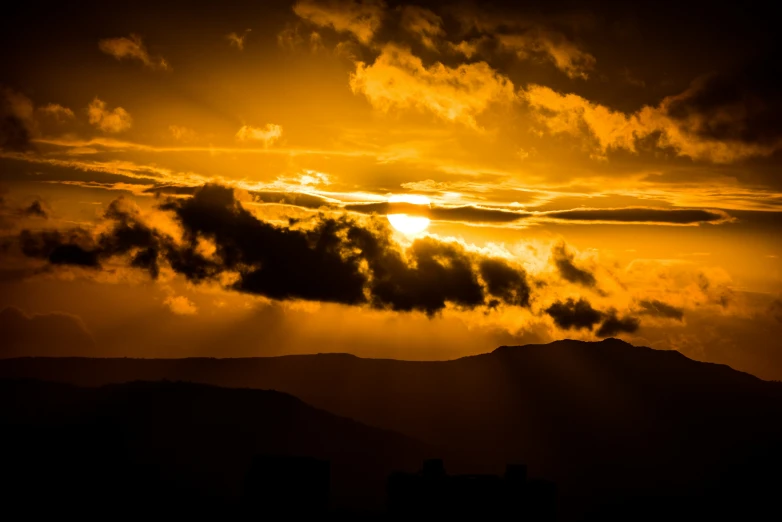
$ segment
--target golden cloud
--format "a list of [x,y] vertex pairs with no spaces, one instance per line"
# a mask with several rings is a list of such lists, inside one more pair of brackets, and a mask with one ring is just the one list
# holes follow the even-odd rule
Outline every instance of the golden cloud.
[[437,40],[446,34],[442,27],[442,19],[430,10],[416,6],[406,6],[402,8],[401,25],[403,29],[416,36],[424,46],[432,50],[437,50]]
[[240,141],[259,141],[263,142],[265,146],[269,146],[280,138],[282,134],[282,127],[279,125],[270,123],[265,125],[264,127],[255,127],[246,125],[242,126],[236,134],[236,138]]
[[50,103],[37,109],[40,113],[51,117],[58,121],[63,121],[75,118],[75,114],[71,109],[58,104]]
[[581,49],[558,32],[535,28],[521,34],[508,34],[496,35],[501,48],[516,54],[519,59],[527,60],[537,55],[544,56],[569,77],[587,79],[589,71],[593,69],[596,61],[595,57]]
[[116,133],[124,131],[128,129],[132,126],[132,117],[124,108],[120,107],[110,110],[105,102],[96,97],[88,106],[88,114],[89,122],[103,132]]
[[178,141],[185,142],[190,142],[196,139],[197,135],[196,131],[191,128],[184,126],[174,125],[170,125],[169,130],[174,139]]
[[353,34],[361,43],[368,44],[380,26],[383,18],[385,5],[382,1],[370,0],[351,0],[345,1],[329,0],[325,1],[307,0],[301,0],[294,5],[293,9],[296,15],[316,25],[324,27],[330,27],[339,32],[345,32]]
[[516,99],[513,83],[484,62],[480,62],[450,67],[441,63],[436,63],[428,67],[408,49],[394,44],[386,44],[373,64],[359,62],[350,79],[350,85],[354,93],[363,93],[373,106],[385,112],[393,108],[413,108],[430,111],[444,120],[461,123],[474,128],[480,128],[475,118],[493,103],[508,103]]
[[194,303],[184,296],[170,296],[164,300],[164,304],[171,310],[171,312],[177,315],[193,315],[197,314],[198,310]]
[[226,35],[226,39],[227,39],[230,45],[235,47],[240,51],[244,49],[244,43],[246,38],[251,30],[252,29],[246,29],[243,34],[239,35],[237,32],[232,32]]
[[138,35],[132,34],[128,37],[124,37],[104,39],[99,41],[99,49],[103,52],[119,60],[128,59],[137,60],[150,69],[171,70],[168,63],[163,57],[150,55],[144,44],[142,38]]
[[[659,133],[658,145],[665,147],[672,147],[681,155],[701,160],[708,160],[718,163],[727,163],[753,156],[768,156],[778,149],[782,144],[766,144],[710,139],[698,136],[687,131],[694,123],[671,118],[668,113],[668,107],[682,96],[688,96],[687,92],[676,96],[666,97],[657,107],[647,106],[629,115],[592,102],[575,94],[561,94],[548,87],[530,84],[521,94],[535,112],[537,118],[553,134],[563,133],[589,138],[594,157],[604,158],[609,149],[624,149],[637,153],[636,140]],[[698,118],[696,114],[689,118]]]

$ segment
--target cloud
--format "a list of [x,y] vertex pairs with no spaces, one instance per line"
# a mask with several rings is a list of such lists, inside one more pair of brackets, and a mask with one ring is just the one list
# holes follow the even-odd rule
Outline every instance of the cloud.
[[511,223],[527,217],[531,214],[516,212],[504,209],[482,207],[469,205],[471,206],[445,207],[436,207],[432,208],[429,214],[432,219],[445,221],[464,222],[487,223]]
[[597,283],[595,276],[590,272],[575,265],[573,254],[569,253],[563,242],[552,249],[552,258],[556,267],[562,278],[569,282],[588,287],[595,287]]
[[782,299],[776,299],[772,301],[769,307],[769,313],[777,322],[782,323]]
[[530,300],[531,290],[523,271],[510,267],[506,262],[495,259],[483,259],[479,264],[480,275],[485,282],[488,293],[493,296],[509,304],[524,307],[529,306]]
[[227,39],[230,45],[236,47],[241,52],[244,48],[245,40],[251,30],[252,29],[246,29],[240,36],[237,32],[232,32],[226,35],[226,39]]
[[683,309],[675,307],[659,300],[642,300],[638,303],[641,309],[639,313],[658,317],[674,319],[679,321],[683,321],[684,314]]
[[15,307],[8,307],[0,311],[0,336],[3,340],[0,350],[0,357],[45,356],[76,356],[95,355],[95,342],[82,321],[79,317],[65,313],[57,312],[42,314],[28,314]]
[[652,259],[634,259],[625,269],[623,277],[626,284],[645,288],[647,295],[653,294],[659,296],[675,295],[682,307],[692,310],[714,309],[718,307],[723,310],[735,302],[735,284],[725,270],[718,267],[695,266],[690,262],[678,260]]
[[605,314],[605,319],[599,328],[596,333],[596,337],[611,337],[620,333],[634,333],[640,328],[640,322],[637,318],[630,316],[618,317],[616,310],[612,309]]
[[557,326],[565,330],[580,329],[592,331],[597,323],[602,323],[595,333],[596,337],[609,337],[621,333],[634,333],[640,328],[640,322],[637,318],[630,316],[619,317],[616,310],[612,308],[605,313],[596,309],[586,300],[580,297],[577,301],[569,297],[566,301],[556,301],[543,311],[551,317]]
[[243,142],[248,141],[261,141],[265,146],[269,146],[279,139],[282,135],[282,127],[279,125],[270,123],[261,128],[245,125],[240,128],[235,135],[236,139]]
[[[136,206],[124,198],[113,201],[105,214],[106,222],[94,237],[83,230],[22,232],[20,238],[22,250],[27,256],[45,260],[54,265],[70,264],[98,270],[108,261],[125,260],[132,267],[145,270],[155,279],[164,264],[194,283],[209,281],[221,283],[228,289],[282,300],[297,299],[367,306],[398,311],[420,311],[432,315],[449,305],[467,309],[505,304],[512,306],[528,306],[530,291],[525,272],[507,261],[488,257],[466,250],[463,246],[426,237],[416,240],[406,250],[392,240],[392,234],[386,223],[372,219],[362,223],[344,215],[336,218],[323,215],[293,222],[285,228],[259,219],[244,207],[231,188],[207,184],[189,198],[168,199],[161,203],[160,209],[171,214],[182,231],[181,237],[174,237],[151,225]],[[203,248],[204,240],[212,246],[208,255]]]
[[36,108],[36,110],[45,115],[53,118],[57,121],[61,122],[74,119],[75,115],[71,109],[58,104],[50,103],[44,106]]
[[97,128],[104,132],[113,133],[123,132],[132,126],[132,117],[124,108],[120,107],[110,110],[105,102],[96,97],[88,106],[88,114],[89,122]]
[[[656,107],[646,106],[630,115],[587,100],[575,94],[561,94],[548,87],[530,84],[520,93],[534,111],[535,118],[552,134],[568,134],[583,138],[594,158],[605,158],[610,149],[622,149],[638,153],[637,144],[639,140],[652,137],[658,147],[670,147],[679,154],[699,160],[706,160],[718,163],[728,163],[755,156],[769,156],[782,147],[782,129],[775,130],[773,118],[767,121],[762,119],[773,112],[773,106],[736,95],[729,103],[715,94],[712,106],[708,104],[711,83],[700,79],[682,94],[667,97]],[[757,105],[769,108],[767,112],[757,111]],[[722,105],[716,101],[721,99],[726,103]]]
[[176,315],[193,315],[197,314],[198,310],[194,303],[184,296],[169,296],[164,300],[164,304]]
[[53,230],[34,232],[24,229],[20,234],[20,244],[22,252],[29,257],[44,259],[53,265],[66,265],[96,268],[100,266],[98,253],[92,236],[84,230],[76,229],[65,231]]
[[760,59],[756,59],[739,68],[699,78],[683,93],[667,98],[663,103],[664,111],[683,131],[701,140],[729,143],[769,150],[778,150],[782,145],[782,62],[777,55],[765,55]]
[[566,302],[557,301],[544,310],[550,316],[551,316],[557,326],[563,329],[583,329],[592,330],[594,326],[602,320],[603,314],[599,311],[593,308],[589,302],[582,298],[577,301],[569,297]]
[[350,86],[354,93],[363,93],[375,108],[385,111],[395,108],[426,110],[447,121],[458,122],[474,128],[478,128],[476,117],[494,103],[510,103],[516,99],[513,84],[508,78],[498,73],[485,62],[479,62],[450,67],[441,63],[436,63],[428,67],[408,49],[394,44],[386,44],[372,65],[360,61],[350,79]]
[[106,260],[120,256],[127,257],[128,264],[132,267],[146,270],[152,278],[157,278],[160,271],[161,254],[173,248],[171,237],[142,221],[139,209],[136,204],[124,198],[118,198],[109,205],[104,216],[111,226],[96,236],[83,229],[31,231],[24,229],[20,234],[20,244],[22,252],[29,257],[43,259],[54,265],[66,265],[98,270]]
[[418,6],[408,5],[402,7],[400,25],[402,29],[410,33],[420,40],[423,45],[430,50],[437,51],[439,40],[446,35],[442,25],[442,18],[430,10]]
[[381,25],[384,14],[385,4],[379,0],[324,0],[320,1],[314,0],[300,0],[294,5],[293,10],[297,16],[318,26],[329,27],[339,32],[350,33],[361,43],[368,44]]
[[22,209],[22,213],[28,216],[44,218],[45,219],[49,217],[50,211],[47,205],[43,201],[39,200],[35,200],[28,206]]
[[387,202],[378,202],[376,203],[364,203],[350,204],[343,207],[347,210],[361,213],[382,215],[403,213],[408,215],[425,216],[435,220],[463,222],[490,223],[510,223],[525,218],[531,214],[510,211],[502,209],[471,206],[446,207],[430,205],[422,205],[400,202],[393,203]]
[[726,212],[719,210],[695,209],[668,209],[633,207],[605,209],[577,209],[543,212],[529,212],[499,207],[489,207],[470,205],[449,207],[432,205],[419,205],[404,203],[377,202],[350,204],[345,206],[346,210],[370,214],[386,215],[390,213],[401,213],[425,216],[435,220],[477,223],[511,223],[521,220],[530,220],[548,222],[569,221],[567,222],[589,224],[598,222],[611,223],[670,225],[689,225],[703,223],[717,224],[727,222],[732,219]]
[[534,27],[523,33],[501,34],[496,36],[500,48],[514,53],[520,60],[529,60],[538,56],[545,57],[570,78],[588,79],[588,73],[595,67],[596,59],[592,55],[582,50],[576,45],[559,32],[547,30],[539,27]]
[[720,210],[696,209],[668,209],[633,207],[625,208],[601,209],[576,209],[546,212],[543,216],[560,220],[590,222],[640,223],[659,224],[673,224],[684,225],[702,223],[719,223],[732,220],[728,214]]
[[99,40],[99,49],[103,52],[119,60],[127,59],[140,61],[142,64],[151,69],[166,70],[170,70],[170,66],[166,60],[160,56],[151,56],[145,46],[141,37],[132,33],[129,37],[122,37],[105,39]]
[[[323,50],[324,48],[321,35],[317,31],[308,29],[300,23],[288,24],[277,36],[277,41],[279,46],[290,50],[295,50],[299,48],[306,47],[313,53]],[[341,42],[335,49],[336,54],[341,47],[349,46],[350,42]]]
[[185,142],[185,143],[194,141],[198,136],[195,130],[191,128],[184,126],[174,125],[170,125],[169,130],[174,139],[181,142]]
[[[327,198],[311,194],[292,192],[266,191],[248,191],[254,202],[272,204],[288,205],[311,209],[330,208],[340,208]],[[160,194],[183,195],[193,195],[201,188],[196,186],[182,186],[162,185],[145,189],[144,193]]]
[[[12,201],[5,197],[4,187],[0,186],[0,231],[18,230],[25,220],[30,219],[48,219],[51,214],[51,210],[48,204],[39,199],[35,199],[31,202],[22,204]],[[4,253],[8,245],[5,238],[0,236],[0,252]]]
[[41,137],[42,131],[54,124],[61,124],[74,119],[75,115],[72,110],[61,105],[52,103],[42,106],[36,107],[32,100],[25,95],[0,85],[0,150],[19,152],[27,152],[34,149],[33,142]]
[[32,132],[34,124],[33,117],[34,106],[31,100],[23,95],[4,87],[0,87],[0,150],[25,151],[32,149]]
[[570,78],[587,79],[597,63],[595,57],[581,47],[574,37],[591,24],[590,15],[586,14],[563,16],[551,13],[545,14],[536,9],[526,10],[520,6],[512,10],[504,9],[496,10],[490,5],[479,5],[463,3],[449,8],[449,15],[459,24],[463,40],[457,43],[449,42],[452,50],[470,58],[477,55],[493,58],[502,53],[515,55],[517,59],[530,63],[538,63],[551,64]]

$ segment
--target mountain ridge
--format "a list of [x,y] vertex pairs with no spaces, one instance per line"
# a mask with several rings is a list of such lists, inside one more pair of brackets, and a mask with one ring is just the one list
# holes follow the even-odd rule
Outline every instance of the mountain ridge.
[[21,360],[83,360],[116,361],[120,360],[139,361],[248,361],[278,359],[289,359],[316,357],[331,358],[348,358],[373,361],[392,361],[398,363],[448,363],[496,354],[502,354],[517,350],[551,348],[556,348],[563,346],[603,347],[608,346],[646,350],[661,354],[675,354],[684,359],[697,363],[730,369],[734,372],[750,376],[759,381],[782,384],[782,381],[763,379],[748,372],[736,369],[726,364],[693,359],[676,350],[666,349],[659,349],[646,346],[637,346],[621,339],[609,337],[598,341],[589,341],[566,338],[546,343],[534,343],[522,345],[502,345],[488,352],[468,355],[452,359],[429,359],[425,360],[366,357],[347,352],[319,352],[265,356],[225,357],[173,357],[161,358],[116,356],[118,357],[58,356],[40,356],[0,357],[0,366],[6,361]]

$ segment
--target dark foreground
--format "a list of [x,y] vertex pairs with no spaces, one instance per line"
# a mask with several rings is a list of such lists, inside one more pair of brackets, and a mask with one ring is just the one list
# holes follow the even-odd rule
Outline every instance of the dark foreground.
[[[723,366],[698,363],[673,352],[660,352],[611,341],[504,348],[487,355],[445,362],[421,363],[369,360],[342,355],[233,360],[157,360],[23,359],[0,361],[0,422],[3,435],[2,504],[30,514],[67,513],[115,518],[164,512],[224,518],[259,518],[265,513],[316,513],[334,518],[411,518],[428,513],[433,517],[470,514],[481,519],[548,520],[651,520],[734,516],[742,520],[779,518],[782,406],[779,383],[766,382]],[[284,390],[231,389],[194,382]],[[167,379],[192,382],[128,382],[137,379]],[[431,463],[443,458],[448,472]]]

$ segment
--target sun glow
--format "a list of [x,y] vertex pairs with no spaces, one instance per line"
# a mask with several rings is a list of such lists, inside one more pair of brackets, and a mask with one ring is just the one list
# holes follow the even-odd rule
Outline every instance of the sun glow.
[[[428,217],[419,215],[410,215],[406,213],[392,213],[387,215],[387,219],[395,229],[407,235],[413,235],[421,233],[429,226],[430,220]],[[427,197],[419,195],[392,195],[387,202],[391,203],[403,203],[415,205],[423,205],[427,206],[431,203]]]

